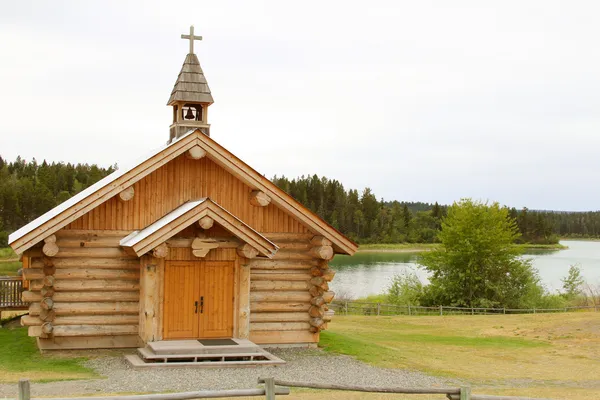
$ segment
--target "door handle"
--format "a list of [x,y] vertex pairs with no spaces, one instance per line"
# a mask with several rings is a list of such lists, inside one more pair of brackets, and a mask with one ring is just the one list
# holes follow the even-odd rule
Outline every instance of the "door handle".
[[202,315],[203,311],[204,302],[204,298],[202,295],[200,298],[200,312]]
[[195,301],[194,305],[195,307],[195,312],[197,315],[198,311],[198,301]]

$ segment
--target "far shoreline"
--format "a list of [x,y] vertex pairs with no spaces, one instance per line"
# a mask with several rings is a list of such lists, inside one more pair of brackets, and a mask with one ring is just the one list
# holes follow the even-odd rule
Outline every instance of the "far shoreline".
[[[382,244],[378,243],[376,244],[369,244],[359,245],[357,253],[420,253],[434,250],[441,245],[437,243],[432,244],[422,243],[418,243],[412,244],[408,243],[390,244]],[[514,245],[524,250],[547,250],[556,251],[568,249],[570,247],[558,243],[556,244],[522,244]]]

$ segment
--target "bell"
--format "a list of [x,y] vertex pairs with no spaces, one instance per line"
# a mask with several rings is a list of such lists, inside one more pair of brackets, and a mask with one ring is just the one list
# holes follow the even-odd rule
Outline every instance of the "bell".
[[185,116],[185,119],[194,119],[195,117],[192,111],[191,107],[189,107]]

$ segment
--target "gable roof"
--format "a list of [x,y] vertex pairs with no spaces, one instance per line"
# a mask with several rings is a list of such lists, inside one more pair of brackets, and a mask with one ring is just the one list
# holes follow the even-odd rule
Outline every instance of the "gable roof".
[[155,247],[169,239],[182,230],[198,221],[203,217],[208,216],[239,239],[255,248],[260,254],[271,259],[280,248],[265,237],[215,202],[208,198],[203,198],[198,200],[188,201],[163,217],[140,231],[135,231],[120,241],[120,246],[133,250],[137,256],[141,256]]
[[331,240],[337,253],[352,255],[357,249],[357,245],[314,213],[309,210],[289,195],[209,137],[197,130],[192,130],[174,141],[156,150],[136,164],[118,170],[16,231],[9,236],[9,243],[15,252],[20,254],[120,192],[193,147],[198,146],[205,150],[209,158],[252,188],[263,191],[271,197],[271,203],[287,212],[315,233]]
[[208,103],[212,104],[214,101],[199,61],[198,57],[194,54],[190,53],[186,57],[173,89],[167,105],[171,105],[178,101],[191,102]]

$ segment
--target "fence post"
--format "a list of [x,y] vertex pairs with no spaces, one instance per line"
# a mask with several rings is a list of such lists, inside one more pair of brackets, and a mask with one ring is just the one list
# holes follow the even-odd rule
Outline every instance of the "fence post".
[[507,308],[503,307],[503,314],[506,314],[506,309]]
[[344,307],[345,315],[348,315],[348,301],[345,301],[344,303]]
[[275,400],[275,389],[274,378],[270,377],[272,378],[264,378],[265,391],[266,399],[269,400]]
[[411,306],[409,303],[407,307],[408,309],[408,314],[410,317],[411,313]]
[[474,315],[474,309],[475,308],[471,307],[471,315]]
[[28,379],[20,379],[18,383],[18,400],[30,400],[30,383]]
[[471,388],[469,387],[461,387],[460,390],[460,400],[471,400]]
[[536,309],[534,306],[533,311],[533,313],[536,314]]
[[439,306],[440,316],[443,316],[443,306],[441,305]]
[[375,315],[379,316],[380,314],[380,308],[381,304],[379,303],[377,303],[377,312],[376,310],[377,314]]

